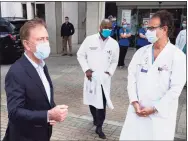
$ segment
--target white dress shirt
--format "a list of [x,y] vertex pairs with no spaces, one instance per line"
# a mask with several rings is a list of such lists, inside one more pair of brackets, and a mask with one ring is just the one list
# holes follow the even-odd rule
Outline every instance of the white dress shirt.
[[39,75],[45,89],[49,102],[50,104],[51,96],[51,92],[49,83],[44,72],[43,66],[44,68],[45,64],[44,60],[43,62],[43,59],[41,64],[38,64],[31,60],[26,54],[25,52],[24,54],[28,60],[29,60],[36,70],[38,74]]

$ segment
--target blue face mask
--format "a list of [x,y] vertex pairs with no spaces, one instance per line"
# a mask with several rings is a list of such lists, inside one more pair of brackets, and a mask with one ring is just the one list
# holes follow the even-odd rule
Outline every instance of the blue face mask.
[[145,25],[142,27],[146,29],[146,28],[149,26]]
[[43,60],[49,57],[50,51],[51,51],[50,47],[49,42],[45,42],[47,43],[39,43],[36,47],[36,52],[34,52],[35,57],[41,60]]
[[123,28],[127,28],[127,25],[123,25]]
[[103,37],[107,38],[108,37],[111,35],[111,30],[109,29],[103,29],[101,33]]

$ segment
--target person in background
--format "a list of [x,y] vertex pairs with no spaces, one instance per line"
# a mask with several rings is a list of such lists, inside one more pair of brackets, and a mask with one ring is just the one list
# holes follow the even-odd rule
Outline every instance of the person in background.
[[69,17],[65,17],[65,23],[62,24],[61,29],[61,34],[63,46],[63,51],[61,52],[63,52],[62,56],[68,55],[67,54],[67,43],[68,41],[69,49],[69,55],[72,56],[73,56],[72,53],[72,36],[75,32],[75,30],[73,24],[69,22]]
[[111,22],[113,18],[113,17],[111,14],[109,17],[108,15],[108,18]]
[[112,18],[112,29],[111,36],[114,40],[118,40],[116,39],[117,35],[117,24],[116,17]]
[[148,23],[146,20],[143,24],[142,28],[140,28],[138,32],[138,36],[139,36],[136,43],[136,48],[137,50],[142,47],[147,45],[150,44],[147,39],[145,35],[147,30],[148,24]]
[[183,30],[181,31],[180,32],[177,37],[176,40],[176,45],[175,43],[176,47],[177,47],[181,50],[183,50],[184,47],[187,41],[187,33],[186,35],[187,22],[185,19],[182,23]]
[[127,38],[131,37],[131,35],[130,30],[127,29],[127,25],[124,21],[122,27],[119,32],[120,36],[119,44],[120,48],[120,52],[119,57],[118,68],[119,66],[121,70],[123,68],[125,64],[124,65],[124,60],[129,46],[130,44],[129,39]]
[[126,19],[123,19],[122,24],[122,25],[126,25],[127,23]]

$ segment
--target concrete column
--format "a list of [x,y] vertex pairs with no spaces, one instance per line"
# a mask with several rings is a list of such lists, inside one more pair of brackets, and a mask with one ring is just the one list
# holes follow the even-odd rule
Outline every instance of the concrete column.
[[99,24],[100,26],[101,22],[105,17],[105,2],[99,2],[99,12],[98,10],[99,18]]
[[100,24],[105,15],[105,2],[87,2],[87,5],[86,18],[87,16],[86,21],[86,34],[87,36],[90,35],[97,33],[99,30]]
[[57,52],[58,54],[62,53],[62,43],[61,32],[62,18],[63,18],[62,15],[62,2],[55,2],[55,10],[56,24],[56,44]]
[[54,54],[60,54],[62,51],[62,42],[61,33],[62,17],[63,13],[62,12],[62,2],[46,2],[45,5],[45,15],[47,27],[49,35],[49,39],[51,48],[51,53]]
[[86,36],[86,2],[78,2],[78,43],[81,44],[85,38]]
[[26,4],[27,8],[27,19],[29,20],[34,18],[33,11],[31,4],[31,2],[27,2]]
[[57,50],[56,35],[56,22],[55,7],[56,9],[55,4],[55,2],[46,2],[45,5],[45,16],[47,27],[48,32],[49,36],[49,38],[51,49],[51,53],[53,54],[57,54]]

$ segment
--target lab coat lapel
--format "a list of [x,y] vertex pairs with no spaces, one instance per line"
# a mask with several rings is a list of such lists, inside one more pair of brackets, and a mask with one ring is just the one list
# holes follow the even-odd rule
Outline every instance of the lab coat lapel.
[[149,50],[149,55],[148,53],[149,57],[149,63],[151,67],[150,66],[150,71],[148,72],[152,72],[153,69],[158,69],[158,68],[160,65],[161,61],[164,61],[165,57],[168,57],[168,53],[170,42],[167,43],[167,44],[157,57],[153,63],[152,65],[152,45],[151,48]]

